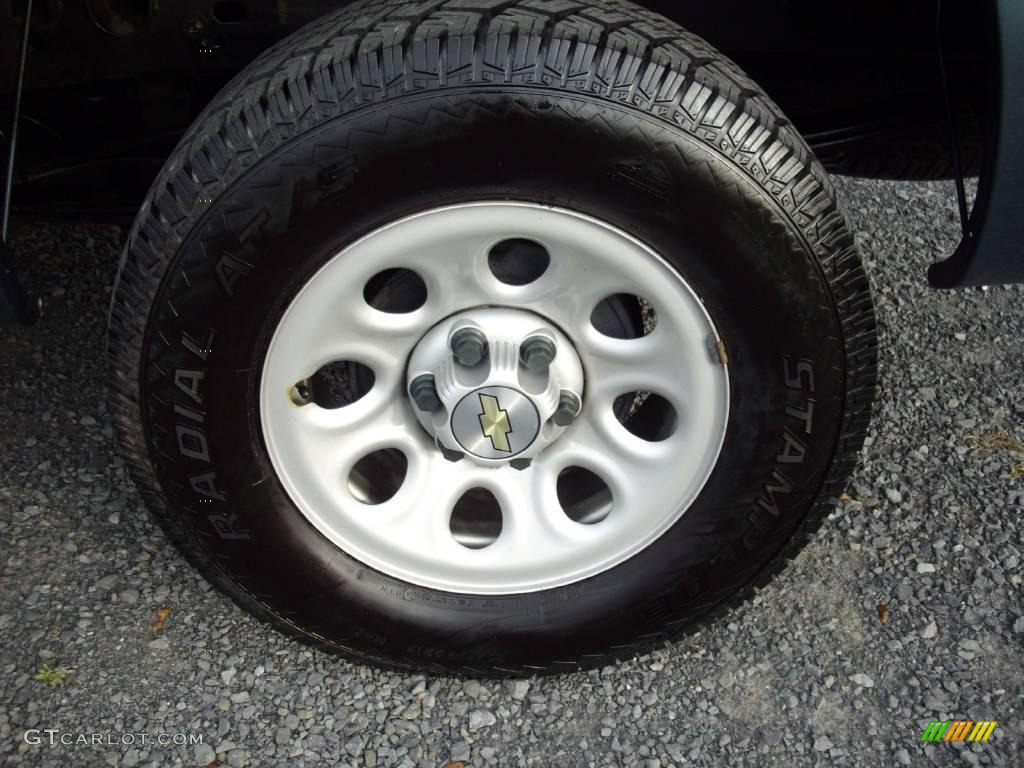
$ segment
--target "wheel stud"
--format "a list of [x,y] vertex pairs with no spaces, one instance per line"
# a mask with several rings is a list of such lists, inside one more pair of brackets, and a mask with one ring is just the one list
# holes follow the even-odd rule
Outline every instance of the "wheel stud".
[[411,397],[419,409],[425,411],[433,411],[437,409],[442,405],[436,389],[435,378],[432,374],[422,374],[414,379],[410,385],[409,391]]
[[486,357],[488,350],[487,338],[478,328],[466,327],[458,330],[451,336],[449,344],[452,354],[458,363],[467,367],[476,365]]
[[573,422],[579,413],[581,405],[579,398],[575,393],[564,389],[560,394],[558,407],[552,417],[553,422],[556,426],[563,427],[567,426]]
[[546,373],[556,354],[556,347],[553,341],[544,335],[533,335],[524,340],[520,346],[520,360],[529,370],[535,373]]

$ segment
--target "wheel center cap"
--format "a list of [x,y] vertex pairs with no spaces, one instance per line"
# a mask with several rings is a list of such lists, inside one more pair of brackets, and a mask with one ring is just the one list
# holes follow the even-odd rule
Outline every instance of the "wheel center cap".
[[459,401],[451,416],[451,429],[459,445],[468,453],[480,458],[491,460],[510,459],[528,449],[537,437],[540,429],[540,415],[536,406],[528,396],[518,390],[502,386],[487,386],[469,393]]
[[449,460],[467,457],[486,466],[510,465],[517,469],[525,469],[533,458],[560,435],[580,411],[583,388],[583,368],[571,341],[554,325],[534,313],[522,310],[489,307],[469,311],[447,318],[427,332],[413,351],[407,372],[408,390],[417,418]]

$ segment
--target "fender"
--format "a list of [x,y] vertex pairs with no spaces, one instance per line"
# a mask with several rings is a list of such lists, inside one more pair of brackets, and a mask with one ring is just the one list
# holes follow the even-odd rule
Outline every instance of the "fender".
[[998,71],[997,102],[986,146],[986,153],[976,199],[961,241],[952,256],[946,260],[932,265],[927,274],[933,286],[943,288],[1024,282],[1024,218],[1021,214],[1021,201],[1024,197],[1024,5],[1017,0],[997,0]]

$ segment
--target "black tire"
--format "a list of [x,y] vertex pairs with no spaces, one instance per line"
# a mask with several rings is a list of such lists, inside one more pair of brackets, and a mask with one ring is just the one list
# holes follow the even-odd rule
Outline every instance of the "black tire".
[[[304,28],[257,59],[198,118],[154,184],[130,234],[112,301],[109,350],[112,406],[122,446],[139,489],[170,538],[205,576],[248,610],[305,641],[362,660],[420,669],[491,675],[562,671],[601,664],[671,638],[776,571],[820,523],[851,472],[868,423],[875,381],[875,324],[867,280],[827,175],[778,109],[731,62],[668,20],[628,2],[548,0],[382,0],[355,3]],[[405,584],[361,565],[317,533],[290,501],[265,457],[255,399],[261,356],[283,307],[315,269],[345,244],[400,216],[449,202],[516,198],[574,209],[616,224],[664,255],[702,297],[727,346],[732,405],[723,455],[699,498],[673,528],[640,554],[593,578],[560,589],[503,597],[454,595]]]

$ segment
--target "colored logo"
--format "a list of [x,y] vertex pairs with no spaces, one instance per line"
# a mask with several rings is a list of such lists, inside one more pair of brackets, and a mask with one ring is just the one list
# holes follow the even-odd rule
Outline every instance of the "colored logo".
[[539,411],[531,398],[514,388],[495,385],[480,388],[463,396],[452,412],[450,423],[453,435],[458,443],[467,453],[490,462],[506,462],[513,457],[529,449],[537,438],[541,427]]
[[988,740],[997,725],[997,721],[931,721],[921,736],[921,741],[927,742],[948,741],[970,741],[984,742]]
[[493,448],[500,451],[511,452],[511,446],[507,436],[512,432],[507,411],[500,408],[498,399],[492,395],[480,394],[479,397],[482,411],[479,415],[479,420],[484,436],[490,438]]

